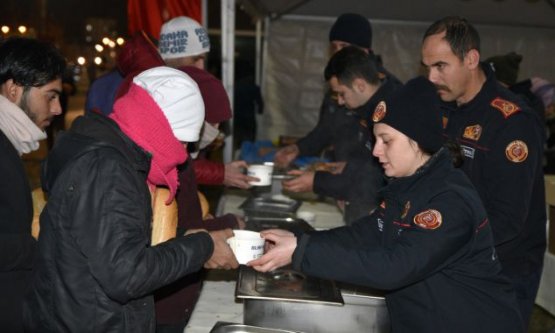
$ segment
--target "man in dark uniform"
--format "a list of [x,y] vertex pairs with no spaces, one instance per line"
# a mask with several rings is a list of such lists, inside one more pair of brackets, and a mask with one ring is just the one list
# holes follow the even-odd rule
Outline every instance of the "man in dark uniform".
[[537,116],[521,99],[499,84],[489,66],[480,62],[479,34],[466,20],[456,17],[446,17],[432,24],[425,33],[422,45],[422,62],[428,71],[428,77],[435,85],[444,105],[444,123],[446,136],[457,140],[462,147],[464,158],[462,168],[474,183],[483,201],[491,222],[497,254],[503,267],[503,271],[510,279],[516,291],[524,323],[528,323],[539,284],[546,244],[546,218],[544,184],[542,168],[542,140],[543,126]]
[[347,139],[342,142],[347,146],[337,153],[342,153],[339,160],[346,163],[343,169],[331,172],[323,171],[295,171],[289,172],[299,177],[283,183],[284,189],[295,192],[313,191],[318,194],[332,197],[338,200],[349,202],[345,210],[345,219],[348,223],[368,214],[378,205],[377,192],[384,184],[383,171],[376,159],[371,156],[371,132],[368,128],[368,120],[379,101],[387,97],[398,87],[390,81],[384,82],[380,81],[374,62],[368,60],[368,54],[356,47],[348,46],[336,53],[330,60],[325,70],[325,77],[329,84],[339,106],[347,108],[343,111],[346,116],[343,123],[335,123],[332,128],[337,136]]
[[[299,140],[295,144],[284,147],[276,152],[275,162],[277,166],[287,166],[298,156],[312,156],[320,154],[327,147],[333,147],[332,160],[337,161],[346,161],[360,155],[363,152],[367,154],[367,158],[371,158],[365,142],[359,138],[360,116],[341,105],[337,104],[328,90],[321,105],[319,120],[316,127],[304,137]],[[384,85],[402,86],[401,82],[382,67],[377,65],[377,59],[371,48],[372,40],[372,32],[370,22],[364,17],[357,14],[346,13],[339,16],[329,32],[330,52],[334,54],[346,46],[355,46],[368,54],[368,61],[373,62],[373,66],[377,66],[380,83]],[[352,221],[365,214],[372,205],[365,205],[361,207],[354,202],[346,201],[346,222]],[[315,186],[318,187],[319,180],[316,180]],[[304,190],[312,190],[306,185]],[[351,194],[356,197],[355,193]]]

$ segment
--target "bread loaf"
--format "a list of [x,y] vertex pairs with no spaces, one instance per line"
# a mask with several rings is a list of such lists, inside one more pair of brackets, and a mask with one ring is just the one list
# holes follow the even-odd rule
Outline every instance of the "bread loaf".
[[151,191],[152,207],[153,215],[151,245],[153,246],[170,239],[176,237],[177,225],[177,205],[175,199],[168,205],[164,204],[170,194],[169,190],[165,188],[156,187],[153,193]]
[[45,195],[41,188],[37,188],[32,191],[33,211],[33,218],[31,228],[31,233],[34,238],[38,239],[39,234],[40,230],[40,225],[39,221],[40,219],[40,215],[43,209],[46,204],[46,200]]
[[199,191],[197,191],[201,207],[203,221],[208,216],[209,212],[209,204],[204,194]]

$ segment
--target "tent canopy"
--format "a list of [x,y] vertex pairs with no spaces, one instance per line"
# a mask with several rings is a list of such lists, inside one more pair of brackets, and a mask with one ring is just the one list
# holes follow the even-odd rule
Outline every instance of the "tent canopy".
[[555,52],[555,0],[427,0],[423,1],[405,0],[370,1],[348,0],[337,1],[323,0],[237,0],[244,10],[256,19],[265,19],[264,45],[261,86],[265,104],[265,111],[260,120],[258,138],[275,140],[280,135],[304,136],[317,122],[320,105],[326,86],[322,73],[328,59],[328,32],[336,17],[345,12],[359,13],[371,20],[373,31],[372,45],[374,52],[382,56],[386,68],[404,81],[421,73],[420,58],[421,39],[426,28],[436,20],[449,15],[456,15],[467,18],[479,31],[481,39],[481,55],[484,59],[490,56],[504,54],[513,51],[522,55],[524,60],[520,65],[519,80],[538,75],[550,81],[555,81],[555,69],[549,56]]
[[371,19],[432,22],[442,17],[450,15],[456,15],[464,17],[474,24],[487,24],[513,26],[523,26],[549,28],[555,28],[555,0],[428,0],[424,1],[404,0],[371,1],[349,0],[336,1],[324,0],[237,0],[253,17],[260,18],[268,16],[275,19],[287,14],[335,17],[342,13],[349,12],[355,12]]

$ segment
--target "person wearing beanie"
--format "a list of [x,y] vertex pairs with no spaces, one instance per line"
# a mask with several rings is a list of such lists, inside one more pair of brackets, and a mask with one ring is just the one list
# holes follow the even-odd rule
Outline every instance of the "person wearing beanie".
[[368,19],[358,14],[350,13],[345,13],[338,17],[332,26],[329,32],[329,40],[333,48],[334,44],[345,43],[365,49],[372,50],[372,29]]
[[472,181],[484,202],[492,229],[497,253],[505,275],[510,279],[517,295],[525,329],[528,324],[534,305],[542,273],[546,243],[546,217],[543,168],[544,124],[539,116],[520,98],[499,83],[489,65],[480,61],[480,37],[477,29],[462,17],[445,17],[431,24],[423,35],[421,51],[422,63],[427,72],[428,79],[434,84],[442,102],[442,109],[444,113],[445,137],[460,144],[463,152],[462,169]]
[[161,56],[168,66],[176,68],[184,66],[194,66],[204,70],[207,55],[210,50],[210,42],[208,34],[205,28],[192,18],[184,16],[180,16],[172,19],[164,23],[161,28],[158,49]]
[[[321,105],[318,122],[312,130],[293,144],[283,147],[276,151],[274,162],[277,167],[287,168],[298,156],[320,156],[322,152],[333,146],[334,154],[342,155],[349,154],[336,147],[356,144],[341,138],[337,124],[344,124],[349,127],[352,132],[356,132],[359,126],[358,119],[352,116],[345,107],[338,105],[332,93],[328,90],[325,95]],[[351,46],[356,47],[368,54],[368,61],[373,63],[373,67],[377,67],[378,77],[382,84],[392,84],[398,87],[402,85],[401,81],[385,69],[372,50],[372,29],[368,19],[358,14],[346,13],[339,16],[331,27],[329,34],[330,58],[344,47]],[[329,157],[333,161],[340,161],[333,155]],[[338,138],[344,142],[338,144]]]
[[199,184],[204,185],[222,185],[247,189],[251,187],[250,182],[256,180],[253,178],[244,174],[243,170],[248,167],[247,163],[241,160],[233,161],[225,164],[210,161],[198,152],[204,152],[210,148],[214,147],[214,149],[221,147],[222,141],[224,135],[219,129],[221,123],[228,121],[232,116],[231,108],[229,99],[221,81],[205,70],[192,66],[185,66],[178,68],[193,78],[198,84],[200,88],[206,108],[206,113],[205,120],[198,145],[194,147],[195,160],[194,164],[195,174]]
[[[236,161],[226,164],[215,162],[199,157],[195,159],[190,159],[178,167],[178,177],[180,185],[176,198],[178,209],[178,230],[204,229],[211,231],[229,228],[236,229],[245,229],[245,224],[243,218],[234,214],[227,214],[220,216],[203,218],[198,192],[197,183],[202,183],[198,178],[202,177],[204,182],[209,182],[220,184],[232,175],[228,166],[238,170],[238,178],[244,183],[237,186],[249,187],[248,181],[257,180],[240,172],[241,167],[247,168],[245,161]],[[170,333],[171,332],[182,333],[186,326],[198,300],[202,286],[204,272],[200,271],[186,276],[156,291],[155,295],[156,325],[156,332]],[[222,83],[211,74],[201,69],[191,66],[186,66],[178,69],[191,77],[198,85],[205,107],[204,123],[199,141],[208,143],[212,142],[219,133],[218,124],[231,118],[231,107]],[[194,151],[198,153],[196,146]]]
[[[373,110],[379,101],[393,92],[398,87],[390,81],[382,82],[379,78],[376,66],[368,59],[368,55],[362,50],[353,46],[348,46],[335,53],[329,61],[324,73],[339,106],[347,108],[343,112],[349,122],[338,122],[333,124],[331,137],[327,143],[334,145],[335,153],[338,169],[332,173],[324,171],[290,171],[296,178],[283,182],[283,189],[293,192],[313,192],[323,196],[328,196],[345,203],[344,216],[345,223],[350,223],[365,215],[369,214],[379,203],[377,194],[379,189],[383,184],[383,173],[377,161],[371,156],[368,146],[371,141],[371,122],[368,121]],[[341,163],[344,167],[340,171]]]
[[485,209],[476,190],[466,175],[453,166],[450,152],[442,146],[442,120],[439,100],[434,87],[426,78],[417,77],[378,103],[372,115],[373,130],[376,140],[372,153],[381,162],[389,182],[381,191],[383,201],[371,215],[361,218],[352,225],[329,230],[298,234],[275,230],[262,231],[263,238],[274,245],[262,257],[246,264],[259,271],[266,272],[291,264],[292,268],[307,275],[364,286],[384,291],[392,332],[523,332],[515,295],[508,281],[500,274],[501,266],[495,255],[491,231]]
[[239,266],[226,240],[233,235],[231,230],[189,232],[155,246],[150,246],[152,215],[150,188],[154,186],[167,186],[170,191],[167,203],[172,200],[178,185],[177,166],[187,160],[186,142],[197,140],[204,117],[204,108],[197,84],[186,73],[167,67],[156,67],[138,74],[125,94],[116,101],[112,114],[108,117],[92,112],[76,119],[70,129],[60,137],[43,165],[42,184],[49,197],[40,220],[41,229],[34,269],[34,277],[24,302],[24,314],[25,330],[31,332],[83,331],[83,323],[97,331],[142,332],[155,332],[155,320],[153,292],[164,286],[202,268],[235,268]]

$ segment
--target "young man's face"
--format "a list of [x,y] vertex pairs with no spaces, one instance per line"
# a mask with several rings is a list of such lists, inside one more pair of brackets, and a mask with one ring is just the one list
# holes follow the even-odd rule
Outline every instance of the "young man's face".
[[41,130],[45,130],[51,123],[54,117],[62,113],[59,97],[62,90],[62,84],[61,79],[56,79],[40,87],[30,87],[27,91],[23,91],[24,87],[19,87],[22,91],[19,95],[19,97],[15,102]]
[[461,60],[453,53],[449,43],[444,39],[445,31],[428,37],[423,42],[421,51],[422,63],[428,71],[428,78],[436,87],[440,98],[444,101],[450,102],[455,101],[460,104],[466,102],[466,96],[470,80],[470,71],[466,63],[465,59]]
[[329,81],[330,87],[337,99],[337,103],[342,106],[344,106],[349,109],[355,109],[361,106],[366,103],[364,95],[358,90],[354,84],[352,88],[337,81],[339,80],[333,75]]

